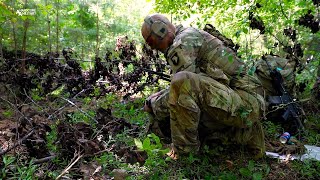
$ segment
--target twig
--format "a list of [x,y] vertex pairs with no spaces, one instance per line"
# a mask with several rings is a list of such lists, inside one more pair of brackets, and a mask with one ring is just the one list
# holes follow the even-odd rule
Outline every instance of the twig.
[[54,159],[57,155],[51,155],[53,156],[44,157],[46,158],[37,159],[33,161],[33,164],[39,164],[52,160],[50,159]]
[[62,172],[56,179],[56,180],[61,178],[64,174],[68,172],[68,169],[69,171],[72,167],[73,166],[83,157],[83,155],[79,155],[70,165],[65,168]]
[[102,130],[108,125],[103,125],[99,130],[94,133],[92,138],[90,139],[92,140],[96,138],[101,131],[102,133]]
[[0,152],[0,156],[10,151],[16,147],[22,144],[23,142],[24,141],[34,133],[34,130],[31,130],[30,132],[21,139],[15,144],[11,147],[10,147],[4,151]]
[[281,11],[285,18],[288,19],[288,18],[284,12],[282,5],[282,1],[280,1],[280,5]]
[[[50,119],[54,118],[56,113],[58,112],[60,112],[70,104],[66,104],[64,105],[54,112],[52,113],[54,114],[49,115],[48,119],[50,120]],[[81,91],[73,97],[71,98],[76,98],[78,96],[82,93],[86,91],[86,89],[84,89]],[[57,113],[59,114],[61,113]]]
[[97,123],[99,122],[94,118],[90,116],[90,115],[85,112],[74,103],[72,101],[62,97],[60,98],[66,101],[77,108],[78,110],[86,116],[88,117]]
[[41,106],[32,99],[27,93],[24,87],[23,89],[24,93],[29,100],[34,103],[34,104],[42,109],[41,111],[48,115],[50,115],[48,113],[44,111],[42,106]]
[[20,111],[18,109],[14,104],[7,100],[1,97],[0,98],[1,99],[9,104],[13,107],[15,111],[19,113],[23,118],[27,120],[29,124],[33,127],[33,126],[30,119],[27,117]]

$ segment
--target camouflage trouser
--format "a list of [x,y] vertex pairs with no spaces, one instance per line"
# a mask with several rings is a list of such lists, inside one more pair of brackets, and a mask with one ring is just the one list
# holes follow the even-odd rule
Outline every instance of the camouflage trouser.
[[156,119],[161,120],[168,113],[162,113],[169,110],[170,118],[170,125],[172,142],[179,153],[195,152],[199,150],[201,137],[212,138],[209,136],[213,136],[241,144],[245,144],[257,150],[257,155],[261,155],[265,152],[264,135],[259,119],[261,115],[261,110],[264,106],[263,102],[258,101],[257,94],[251,94],[241,90],[234,90],[227,86],[205,75],[183,71],[174,75],[170,87],[169,92],[165,92],[155,100],[152,106]]

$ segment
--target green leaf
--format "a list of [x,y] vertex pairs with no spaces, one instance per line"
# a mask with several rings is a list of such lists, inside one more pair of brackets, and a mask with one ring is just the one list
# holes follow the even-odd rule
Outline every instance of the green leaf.
[[19,17],[23,20],[25,20],[29,17],[25,16],[21,16]]
[[143,150],[143,147],[142,142],[138,139],[134,138],[134,142],[138,149]]
[[144,139],[143,144],[143,149],[146,150],[150,150],[150,146],[151,142],[150,144],[150,138],[148,137]]
[[240,168],[239,171],[242,176],[248,177],[252,174],[251,173],[248,168]]
[[253,180],[261,180],[262,178],[262,173],[260,172],[255,172],[255,174],[254,172],[252,176]]
[[35,17],[33,16],[29,16],[28,19],[35,21]]
[[148,137],[152,137],[152,139],[154,139],[156,143],[157,147],[161,148],[162,146],[161,141],[160,143],[160,138],[153,133],[151,134],[149,134]]
[[248,169],[252,172],[254,171],[254,165],[255,165],[254,161],[250,160],[248,165]]
[[13,113],[13,111],[11,110],[7,110],[1,113],[7,118],[12,117]]
[[242,31],[241,30],[237,30],[239,31],[236,31],[235,36],[238,38],[240,35]]
[[53,5],[51,4],[48,5],[44,8],[47,10],[51,10],[53,7]]
[[166,157],[165,160],[167,163],[168,161],[171,162],[172,160],[172,158],[168,157]]
[[246,35],[248,33],[248,29],[247,28],[243,28],[242,30]]
[[270,172],[270,167],[267,165],[263,166],[266,168],[264,168],[265,170],[265,174],[269,174]]
[[15,161],[15,157],[11,156],[4,156],[3,159],[4,165],[7,166],[14,162]]
[[159,154],[160,152],[163,156],[164,155],[170,152],[170,150],[171,149],[167,148],[163,150],[159,150]]

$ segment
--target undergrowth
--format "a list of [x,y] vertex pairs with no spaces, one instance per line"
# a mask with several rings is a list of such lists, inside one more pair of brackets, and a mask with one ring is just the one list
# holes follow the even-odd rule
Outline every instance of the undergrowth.
[[[115,117],[127,119],[127,121],[140,127],[141,131],[134,137],[130,135],[130,130],[126,129],[122,132],[115,135],[107,134],[103,134],[109,138],[105,143],[105,147],[110,148],[114,144],[120,144],[136,152],[146,151],[146,160],[142,163],[128,163],[126,159],[111,151],[107,151],[97,155],[84,158],[80,163],[90,165],[94,164],[101,168],[98,173],[111,177],[115,174],[114,169],[121,169],[125,171],[126,179],[216,179],[252,179],[256,180],[263,179],[280,179],[289,176],[298,179],[316,179],[320,178],[320,162],[310,160],[300,161],[296,160],[287,162],[282,162],[276,159],[265,157],[259,160],[253,160],[248,151],[242,146],[236,146],[217,145],[213,147],[204,146],[199,154],[191,154],[181,157],[177,160],[172,160],[165,155],[169,150],[167,145],[163,144],[155,134],[148,134],[146,131],[150,116],[142,110],[144,103],[144,98],[139,98],[129,101],[120,101],[116,95],[109,94],[98,100],[86,98],[82,100],[81,111],[77,110],[66,114],[65,119],[61,119],[50,125],[51,131],[46,134],[47,148],[53,153],[59,153],[61,148],[59,143],[57,143],[58,135],[57,125],[62,121],[72,124],[82,122],[90,125],[95,133],[99,131],[94,120],[96,114],[92,109],[92,104],[96,108],[100,107],[112,109],[112,113]],[[6,155],[1,157],[1,178],[14,177],[18,179],[33,179],[38,173],[44,173],[46,178],[51,179],[55,179],[68,164],[70,160],[58,158],[51,159],[54,167],[47,171],[43,168],[48,167],[49,163],[44,166],[33,164],[32,160],[26,163],[19,160],[19,158],[11,155]],[[304,138],[305,142],[311,145],[319,145],[319,134],[317,130],[319,122],[319,118],[315,115],[308,117],[308,126],[314,128],[309,128],[304,134]],[[277,140],[278,136],[284,130],[278,125],[269,121],[264,121],[263,125],[266,138],[270,139]],[[69,173],[67,177],[72,179],[79,176],[79,171]],[[4,116],[11,116],[12,112],[9,109],[3,112]]]

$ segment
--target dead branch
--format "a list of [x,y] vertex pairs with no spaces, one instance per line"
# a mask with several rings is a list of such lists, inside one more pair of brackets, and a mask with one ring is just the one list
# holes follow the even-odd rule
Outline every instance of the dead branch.
[[[61,113],[63,109],[67,107],[69,104],[66,104],[64,105],[50,115],[48,117],[49,120],[53,119],[53,118]],[[82,93],[86,91],[86,89],[84,89],[81,91],[72,98],[75,98],[81,94]]]
[[68,99],[62,97],[60,98],[66,101],[70,104],[75,107],[82,113],[89,118],[97,123],[99,122],[94,118],[85,112],[74,103]]
[[79,156],[72,162],[71,160],[72,163],[65,168],[62,172],[56,179],[56,180],[59,179],[73,167],[83,156],[83,154],[79,155],[80,154],[76,155]]
[[30,122],[33,122],[20,111],[18,109],[14,104],[7,100],[1,97],[0,98],[1,99],[11,105],[14,110],[20,114],[23,118],[27,120],[27,121],[32,127],[32,123]]
[[0,152],[0,156],[4,155],[5,154],[13,149],[18,146],[22,144],[23,142],[24,141],[34,133],[34,132],[33,128],[30,132],[21,139],[15,144],[4,151]]
[[38,107],[41,108],[41,112],[46,113],[44,114],[50,115],[42,109],[44,109],[44,108],[34,101],[28,94],[25,89],[23,89],[24,93],[29,100]]
[[57,155],[51,155],[53,156],[49,156],[44,158],[34,160],[33,162],[34,166],[36,164],[40,164],[51,160],[55,158]]

